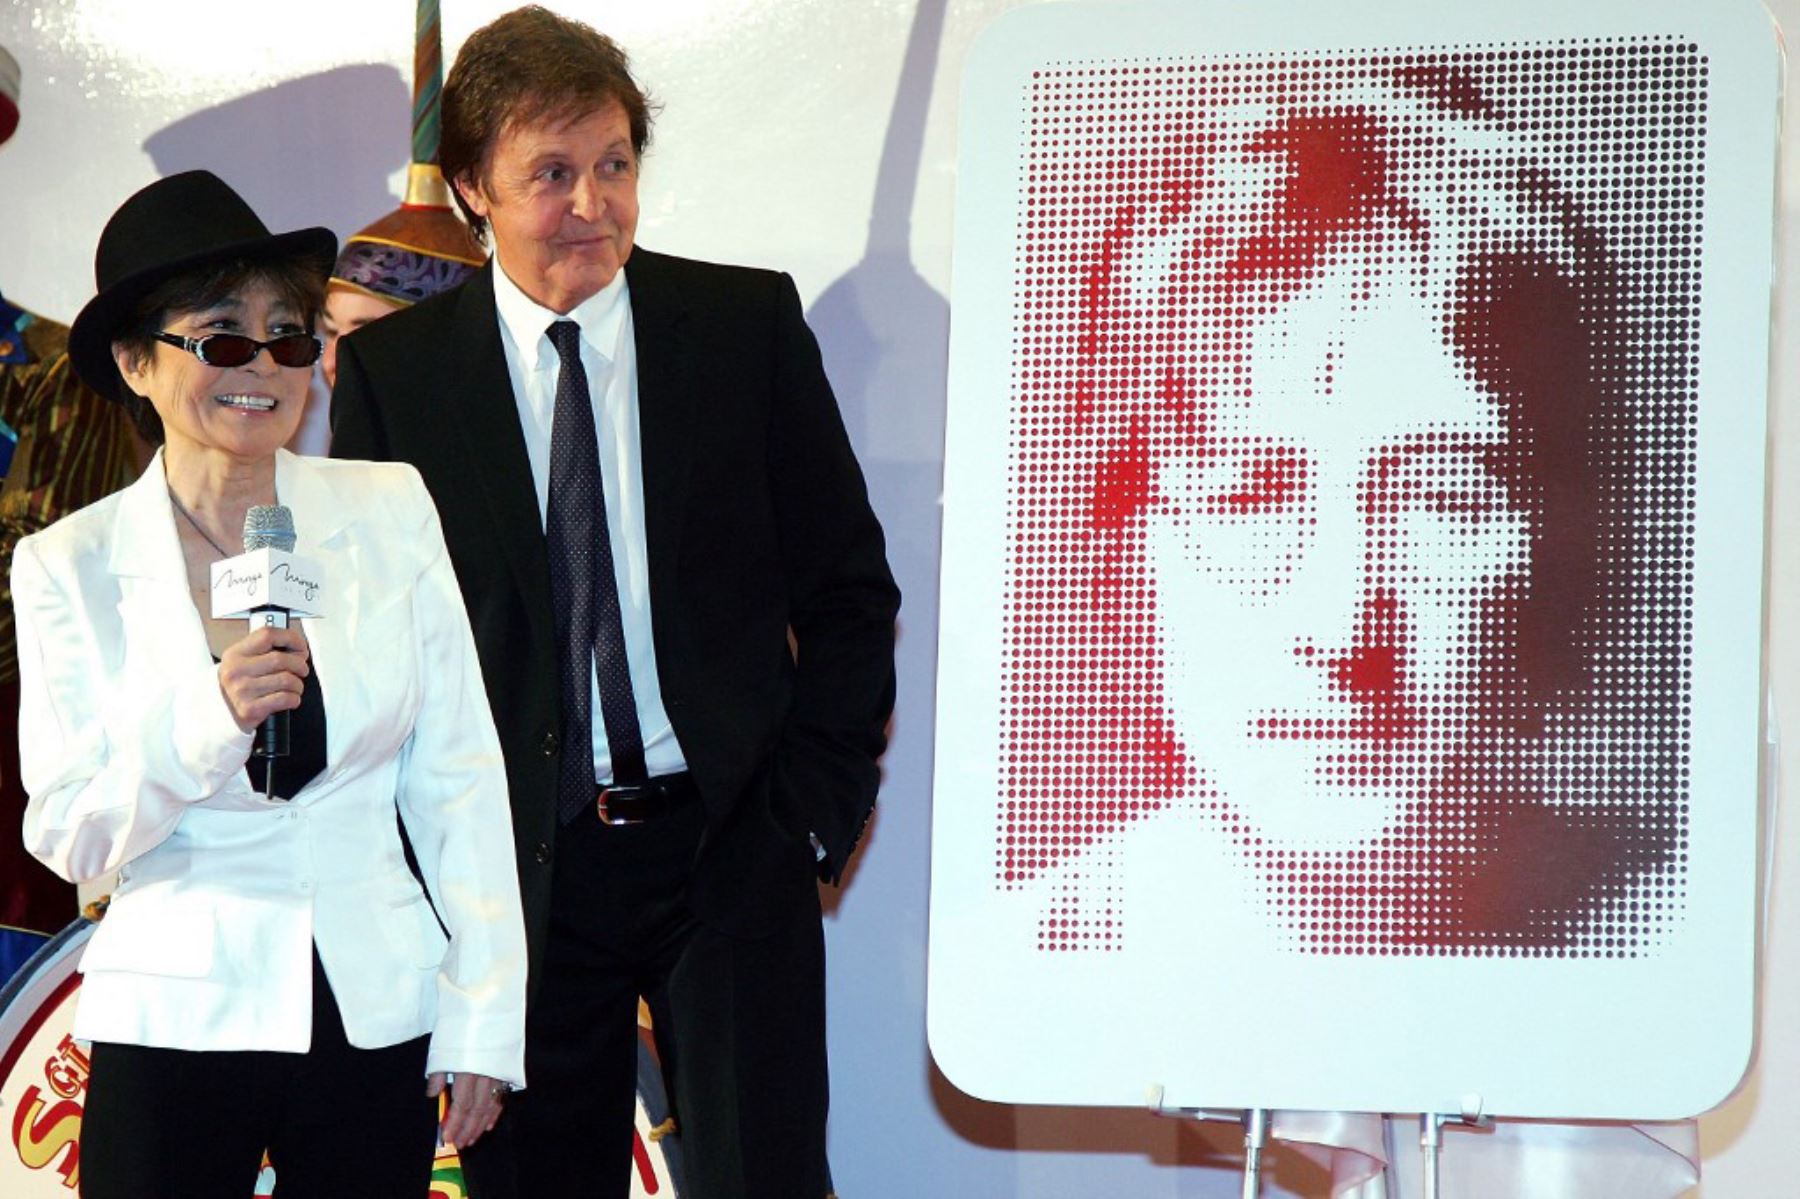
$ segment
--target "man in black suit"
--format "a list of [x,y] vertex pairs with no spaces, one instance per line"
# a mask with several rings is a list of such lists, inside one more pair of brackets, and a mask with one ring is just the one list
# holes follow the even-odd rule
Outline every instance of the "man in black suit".
[[665,1017],[689,1190],[695,1195],[813,1199],[826,1195],[823,946],[815,879],[839,877],[873,806],[893,693],[893,626],[899,600],[874,514],[792,282],[786,275],[692,262],[634,249],[639,164],[648,134],[648,105],[617,46],[588,27],[534,7],[505,14],[466,41],[443,91],[442,167],[472,225],[489,230],[496,258],[467,284],[345,338],[332,405],[335,454],[413,462],[437,501],[471,619],[506,759],[532,959],[526,1089],[465,1163],[477,1197],[626,1194],[635,1086],[635,1014],[640,993]]

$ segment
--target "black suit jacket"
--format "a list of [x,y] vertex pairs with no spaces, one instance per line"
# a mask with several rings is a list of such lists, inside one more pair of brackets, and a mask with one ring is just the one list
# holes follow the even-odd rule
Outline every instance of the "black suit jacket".
[[[636,340],[650,605],[663,700],[707,810],[707,827],[689,889],[698,917],[730,931],[756,935],[814,878],[809,832],[823,841],[828,876],[840,874],[872,810],[894,693],[893,630],[899,595],[886,562],[884,541],[792,281],[784,274],[699,263],[636,249],[626,267]],[[506,762],[527,924],[535,962],[547,928],[559,753],[587,750],[560,745],[561,712],[547,551],[496,314],[491,263],[462,287],[366,327],[341,342],[332,414],[334,456],[407,460],[420,470],[438,506],[467,605]]]

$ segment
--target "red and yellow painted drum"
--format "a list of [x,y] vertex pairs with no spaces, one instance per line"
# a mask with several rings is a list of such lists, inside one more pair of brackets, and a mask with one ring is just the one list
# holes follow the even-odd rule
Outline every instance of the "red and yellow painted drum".
[[[83,918],[53,937],[0,991],[0,1131],[7,1139],[0,1147],[0,1195],[8,1199],[73,1199],[80,1180],[80,1128],[88,1077],[87,1047],[70,1035],[80,984],[78,960],[94,925]],[[679,1156],[675,1137],[654,1134],[669,1115],[660,1076],[647,1033],[640,1042],[632,1199],[679,1199]],[[437,1152],[428,1199],[466,1199],[463,1173],[454,1146],[443,1146]],[[276,1172],[265,1166],[253,1196],[272,1195]]]

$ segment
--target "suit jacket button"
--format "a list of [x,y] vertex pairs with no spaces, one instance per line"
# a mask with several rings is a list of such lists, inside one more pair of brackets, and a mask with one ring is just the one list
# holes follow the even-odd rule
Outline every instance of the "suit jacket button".
[[552,850],[546,842],[539,842],[535,849],[534,855],[537,862],[542,865],[550,865],[552,858]]
[[546,757],[555,756],[559,742],[556,732],[545,733],[541,744],[542,752]]

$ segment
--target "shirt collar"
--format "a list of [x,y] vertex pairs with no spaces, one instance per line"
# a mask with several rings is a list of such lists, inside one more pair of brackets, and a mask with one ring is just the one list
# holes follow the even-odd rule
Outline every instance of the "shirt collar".
[[573,320],[580,326],[582,339],[588,349],[610,362],[616,353],[620,328],[630,304],[625,271],[621,268],[607,285],[566,314],[558,314],[533,301],[510,278],[496,252],[493,276],[496,309],[502,326],[519,352],[521,365],[533,371],[560,365],[558,356],[546,333],[551,324],[559,320]]

